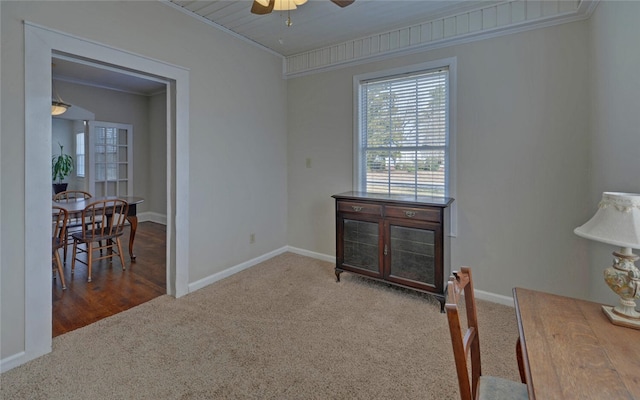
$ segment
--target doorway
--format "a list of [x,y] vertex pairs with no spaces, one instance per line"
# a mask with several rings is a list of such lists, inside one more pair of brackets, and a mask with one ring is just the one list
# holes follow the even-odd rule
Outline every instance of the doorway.
[[[120,262],[94,258],[92,283],[87,282],[87,266],[82,262],[75,262],[75,270],[71,271],[73,255],[71,243],[62,254],[65,264],[63,272],[67,286],[66,290],[61,289],[61,279],[52,280],[53,337],[77,329],[141,304],[167,293],[166,276],[166,173],[163,167],[167,165],[166,146],[162,146],[166,136],[166,81],[155,77],[150,78],[138,72],[123,71],[112,66],[104,66],[94,61],[54,53],[52,63],[53,84],[57,95],[72,106],[65,112],[52,118],[52,151],[60,144],[74,157],[75,165],[70,175],[65,178],[70,190],[82,190],[96,197],[113,196],[121,197],[134,196],[145,199],[138,207],[138,221],[135,239],[135,262],[125,255],[125,271],[121,267]],[[129,242],[131,229],[127,228],[121,240],[124,245]],[[114,118],[121,122],[106,122],[97,120]],[[86,252],[79,256],[86,263]]]
[[90,41],[37,25],[25,21],[25,240],[33,251],[25,252],[25,275],[30,277],[25,289],[24,306],[25,311],[24,330],[25,351],[14,362],[25,362],[51,351],[52,324],[51,307],[52,296],[50,270],[41,266],[50,256],[49,251],[50,241],[48,230],[43,228],[51,213],[51,179],[49,171],[51,140],[50,135],[41,132],[51,132],[50,100],[51,96],[51,58],[54,53],[67,54],[132,71],[167,79],[167,128],[166,132],[167,160],[167,208],[166,259],[167,293],[178,298],[188,293],[188,247],[189,229],[188,195],[189,191],[188,174],[188,123],[189,73],[186,69]]

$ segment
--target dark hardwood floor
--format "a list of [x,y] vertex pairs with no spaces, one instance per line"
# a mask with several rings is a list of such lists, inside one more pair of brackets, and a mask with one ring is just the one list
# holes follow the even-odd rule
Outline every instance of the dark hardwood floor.
[[87,283],[87,265],[76,262],[75,273],[71,275],[72,246],[69,246],[66,265],[64,269],[67,289],[62,290],[59,278],[52,280],[53,290],[53,337],[66,333],[141,304],[166,293],[166,226],[151,222],[138,223],[134,247],[136,262],[131,262],[128,253],[129,227],[122,238],[123,249],[125,254],[126,270],[122,270],[119,258],[114,258],[111,266],[107,260],[100,260],[94,263],[92,270],[92,282]]

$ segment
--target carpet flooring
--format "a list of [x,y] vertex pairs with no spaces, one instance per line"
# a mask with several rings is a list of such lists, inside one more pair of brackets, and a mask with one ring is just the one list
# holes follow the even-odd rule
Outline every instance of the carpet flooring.
[[[165,295],[134,308],[55,338],[51,353],[8,371],[0,375],[0,397],[4,399],[459,399],[459,394],[446,316],[440,313],[439,303],[429,296],[370,281],[344,272],[339,283],[335,281],[334,264],[291,253],[285,253],[179,299]],[[478,300],[479,326],[484,374],[519,380],[514,347],[518,335],[514,308]]]

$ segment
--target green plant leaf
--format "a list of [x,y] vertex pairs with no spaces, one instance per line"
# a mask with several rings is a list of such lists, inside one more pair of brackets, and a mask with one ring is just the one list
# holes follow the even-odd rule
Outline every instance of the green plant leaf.
[[60,155],[52,156],[52,179],[58,183],[62,183],[62,180],[67,176],[73,171],[73,159],[69,154],[64,154],[62,144],[58,143],[60,147]]

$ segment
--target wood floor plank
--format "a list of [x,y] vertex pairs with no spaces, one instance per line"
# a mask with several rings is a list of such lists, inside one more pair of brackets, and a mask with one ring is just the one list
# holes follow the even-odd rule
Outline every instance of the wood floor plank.
[[92,282],[87,283],[87,266],[78,262],[72,275],[71,270],[72,246],[69,247],[67,263],[64,269],[67,290],[62,290],[59,279],[52,279],[53,295],[53,337],[66,333],[141,304],[166,293],[166,226],[151,222],[138,223],[135,242],[136,263],[131,263],[128,254],[128,247],[129,234],[128,229],[122,239],[125,254],[126,270],[123,271],[117,256],[111,264],[104,259],[94,263],[92,270]]

